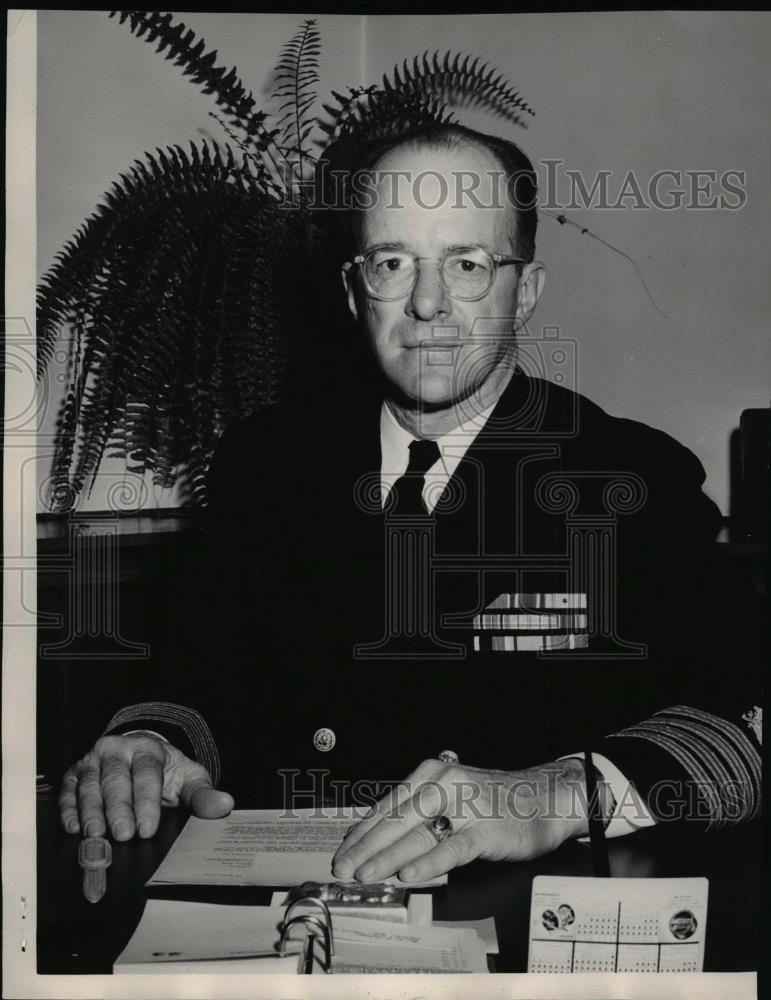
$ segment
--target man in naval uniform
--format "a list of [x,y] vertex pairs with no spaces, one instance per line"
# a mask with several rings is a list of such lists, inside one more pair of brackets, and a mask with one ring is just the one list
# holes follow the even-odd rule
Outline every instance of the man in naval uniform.
[[195,579],[200,609],[177,636],[175,655],[136,688],[136,703],[119,708],[94,746],[65,775],[60,801],[64,828],[127,839],[154,835],[162,806],[183,803],[201,817],[223,816],[233,807],[345,802],[372,805],[372,813],[352,830],[336,855],[334,874],[374,882],[396,872],[406,881],[427,879],[478,857],[511,860],[535,856],[587,832],[586,760],[599,780],[599,809],[609,837],[679,816],[703,829],[748,820],[760,807],[760,741],[745,717],[757,703],[750,636],[748,584],[714,544],[721,516],[701,488],[705,475],[696,457],[666,434],[607,413],[577,393],[536,376],[526,328],[544,286],[545,267],[535,259],[535,177],[529,161],[514,143],[445,124],[371,146],[357,165],[371,181],[365,200],[348,213],[341,272],[348,304],[377,376],[334,377],[346,368],[336,339],[312,393],[258,413],[224,434],[210,468],[208,518],[209,562]]

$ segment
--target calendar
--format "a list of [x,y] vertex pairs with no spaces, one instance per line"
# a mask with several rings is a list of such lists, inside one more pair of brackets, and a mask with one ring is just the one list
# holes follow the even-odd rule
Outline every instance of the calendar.
[[708,882],[707,878],[601,878],[536,876],[533,881],[531,902],[528,971],[532,973],[570,973],[575,972],[614,973],[701,972],[703,967],[707,910]]

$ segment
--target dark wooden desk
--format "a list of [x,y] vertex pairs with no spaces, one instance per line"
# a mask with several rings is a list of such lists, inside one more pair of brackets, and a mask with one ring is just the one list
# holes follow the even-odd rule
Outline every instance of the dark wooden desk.
[[[38,802],[38,973],[87,974],[111,972],[113,961],[127,943],[139,919],[148,893],[143,884],[161,861],[186,819],[180,810],[165,810],[159,833],[152,840],[113,845],[113,865],[109,872],[107,896],[97,904],[89,904],[82,896],[82,874],[77,864],[78,837],[65,834],[59,825],[54,794],[48,792]],[[708,876],[710,885],[705,971],[754,971],[757,967],[760,842],[760,823],[707,835],[670,826],[652,829],[609,842],[612,875],[619,877]],[[592,875],[589,847],[572,842],[551,855],[529,863],[475,863],[452,873],[448,885],[436,892],[434,910],[436,919],[468,919],[495,916],[501,952],[497,968],[501,972],[526,972],[531,884],[535,874]],[[268,904],[270,889],[154,889],[152,895],[223,903]]]

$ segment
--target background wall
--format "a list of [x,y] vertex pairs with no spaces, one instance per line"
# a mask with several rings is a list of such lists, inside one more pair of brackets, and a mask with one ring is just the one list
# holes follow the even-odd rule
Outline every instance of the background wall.
[[[706,467],[708,493],[728,512],[728,441],[743,408],[768,406],[771,365],[769,262],[771,255],[768,111],[771,87],[768,53],[771,20],[763,13],[635,13],[452,16],[320,16],[323,41],[321,94],[376,80],[398,60],[428,50],[461,49],[496,65],[536,110],[522,130],[478,112],[459,114],[467,124],[514,137],[536,161],[562,160],[558,198],[570,198],[564,170],[580,170],[589,184],[599,171],[611,171],[607,186],[614,203],[628,172],[633,169],[643,191],[657,170],[744,170],[748,200],[741,210],[625,208],[566,213],[635,258],[665,319],[650,302],[631,264],[587,236],[543,217],[538,250],[549,272],[546,290],[531,325],[530,336],[537,341],[544,327],[559,327],[561,337],[576,345],[575,386],[609,410],[663,428],[694,450]],[[221,138],[219,127],[208,115],[213,103],[182,78],[177,70],[103,12],[42,12],[38,24],[38,260],[40,274],[122,169],[147,149],[206,135]],[[247,86],[268,106],[270,70],[284,41],[292,34],[303,15],[183,14],[182,19],[219,51],[219,64],[237,67]],[[41,454],[41,479],[47,470],[46,448],[61,390],[54,367]],[[105,489],[124,473],[118,462],[106,467],[86,507],[105,507]],[[140,498],[146,506],[174,504],[174,496],[156,496],[150,488]]]

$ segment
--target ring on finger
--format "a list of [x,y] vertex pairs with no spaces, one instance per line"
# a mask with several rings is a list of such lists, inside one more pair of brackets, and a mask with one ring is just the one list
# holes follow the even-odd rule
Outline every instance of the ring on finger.
[[444,815],[440,815],[426,822],[426,826],[438,843],[441,843],[453,834],[454,831],[451,819]]

